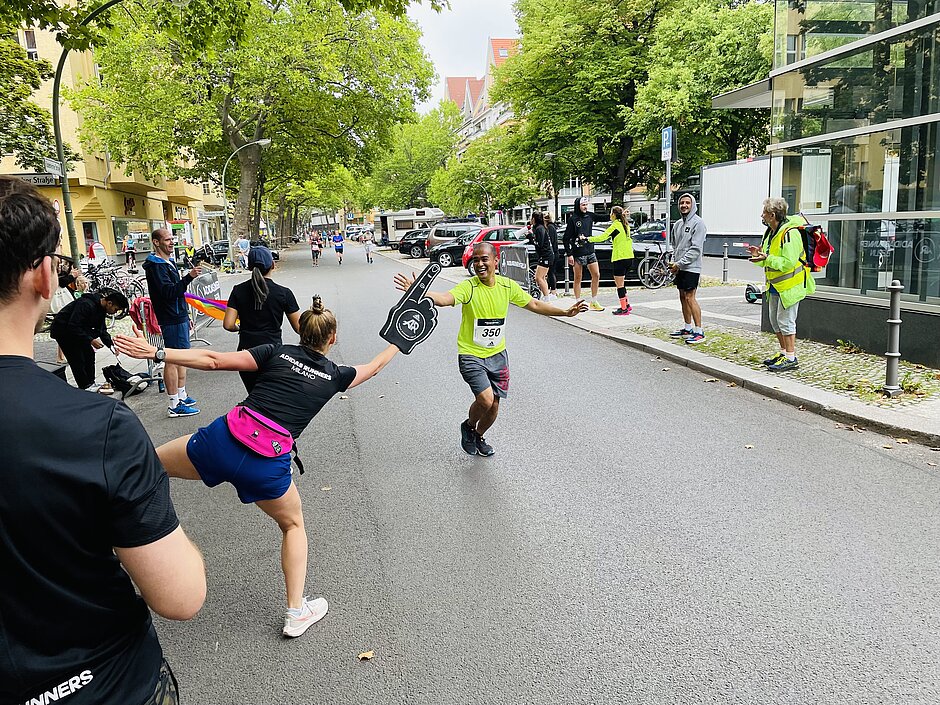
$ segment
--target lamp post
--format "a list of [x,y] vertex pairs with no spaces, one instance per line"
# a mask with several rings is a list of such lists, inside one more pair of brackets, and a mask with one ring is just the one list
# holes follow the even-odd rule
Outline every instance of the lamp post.
[[485,187],[482,182],[474,180],[469,179],[465,179],[462,181],[466,184],[475,184],[479,186],[482,190],[484,194],[486,199],[487,219],[489,219],[489,215],[491,208],[491,203],[489,195]]
[[[67,167],[61,130],[59,99],[62,74],[66,60],[70,51],[69,47],[64,47],[60,55],[54,78],[52,97],[53,127],[57,153],[57,159],[60,164],[62,174],[60,178],[63,204],[71,254],[78,261],[81,252],[78,248],[76,231],[73,216]],[[96,18],[103,13],[124,0],[110,0],[90,13],[80,22],[79,26],[86,26]]]
[[269,146],[272,140],[268,138],[263,138],[245,144],[235,150],[228,158],[223,166],[222,177],[222,185],[224,209],[224,219],[226,239],[229,241],[230,257],[234,262],[234,250],[230,235],[227,193],[225,182],[226,170],[232,158],[241,150],[252,145],[257,145],[262,148]]
[[558,155],[552,152],[545,153],[545,158],[550,159],[551,161],[552,189],[554,193],[554,216],[556,227],[559,221],[559,191],[556,179],[556,159]]

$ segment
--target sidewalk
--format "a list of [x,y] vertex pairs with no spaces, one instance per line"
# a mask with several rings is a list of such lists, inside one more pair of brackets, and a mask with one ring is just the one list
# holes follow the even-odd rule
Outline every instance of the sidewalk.
[[[655,291],[633,286],[627,290],[634,313],[626,317],[613,317],[611,312],[618,304],[613,288],[602,287],[597,298],[607,309],[602,312],[587,312],[575,318],[552,319],[646,352],[657,358],[704,373],[707,381],[721,380],[847,424],[848,428],[865,429],[935,447],[940,446],[940,371],[902,362],[899,376],[905,393],[891,400],[878,393],[884,382],[885,358],[857,352],[848,344],[838,347],[802,340],[798,341],[799,370],[778,374],[767,371],[760,362],[778,351],[775,337],[760,331],[761,307],[744,301],[744,282],[722,286],[719,280],[704,277],[697,298],[702,308],[707,341],[694,347],[667,336],[682,324],[678,297],[673,287]],[[376,253],[418,270],[427,266],[427,259],[412,260],[385,248]],[[442,271],[440,278],[457,284],[468,277],[462,267]],[[721,260],[709,258],[706,272],[721,268]],[[556,304],[563,307],[574,299],[562,296]],[[589,288],[584,288],[581,296],[589,295]]]

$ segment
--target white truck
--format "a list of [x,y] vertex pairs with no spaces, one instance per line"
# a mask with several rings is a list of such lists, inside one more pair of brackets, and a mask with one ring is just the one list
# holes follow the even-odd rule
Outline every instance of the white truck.
[[771,156],[762,156],[750,159],[719,163],[705,166],[701,169],[699,214],[705,222],[708,234],[704,250],[705,255],[722,255],[725,241],[729,246],[729,256],[748,257],[748,251],[740,244],[759,245],[764,231],[760,216],[762,201],[769,196],[771,184]]
[[377,226],[375,235],[376,243],[383,245],[392,245],[396,248],[404,233],[409,230],[432,227],[444,218],[444,213],[440,208],[430,208],[414,209],[381,213],[375,222]]

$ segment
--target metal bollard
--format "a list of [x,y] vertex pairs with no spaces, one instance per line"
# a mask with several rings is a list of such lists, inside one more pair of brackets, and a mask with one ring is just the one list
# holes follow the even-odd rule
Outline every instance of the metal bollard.
[[898,280],[894,280],[887,288],[890,292],[888,327],[888,350],[885,354],[886,358],[886,381],[882,391],[886,396],[891,397],[897,396],[903,391],[899,385],[898,375],[900,354],[899,350],[900,336],[900,326],[902,322],[900,315],[901,293],[904,288]]
[[569,293],[569,282],[570,282],[568,257],[566,255],[564,259],[565,277],[565,283],[564,294],[566,297]]
[[723,251],[722,274],[722,283],[727,284],[729,280],[728,269],[728,243],[726,240],[723,244]]

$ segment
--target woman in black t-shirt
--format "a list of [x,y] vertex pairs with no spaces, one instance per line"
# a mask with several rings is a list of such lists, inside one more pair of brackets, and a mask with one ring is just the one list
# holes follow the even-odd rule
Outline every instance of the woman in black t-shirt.
[[[224,330],[239,333],[238,351],[269,343],[282,344],[281,329],[285,313],[295,332],[299,333],[300,311],[295,297],[291,290],[276,283],[270,278],[275,263],[271,252],[267,247],[257,246],[250,249],[248,255],[248,265],[252,272],[250,280],[236,285],[231,292],[223,321]],[[250,394],[259,373],[243,371],[239,373],[246,389]]]
[[[300,496],[291,477],[291,450],[280,451],[298,437],[323,406],[336,394],[356,386],[376,375],[400,350],[391,344],[368,363],[353,367],[337,365],[325,357],[336,342],[337,323],[331,311],[325,310],[319,297],[314,297],[313,305],[300,316],[300,345],[267,344],[236,352],[217,352],[205,349],[157,349],[143,338],[114,337],[118,351],[138,359],[155,359],[196,369],[258,372],[257,382],[247,398],[231,412],[193,434],[168,442],[156,450],[169,476],[202,481],[210,488],[227,481],[234,486],[242,503],[254,503],[277,522],[283,533],[281,555],[288,605],[283,634],[292,637],[300,636],[329,609],[325,598],[310,600],[304,597],[307,557],[307,543]],[[264,453],[247,445],[260,433],[262,439],[269,437],[271,429],[282,432]],[[234,416],[256,418],[256,434],[245,434]],[[279,454],[270,458],[272,448]]]

